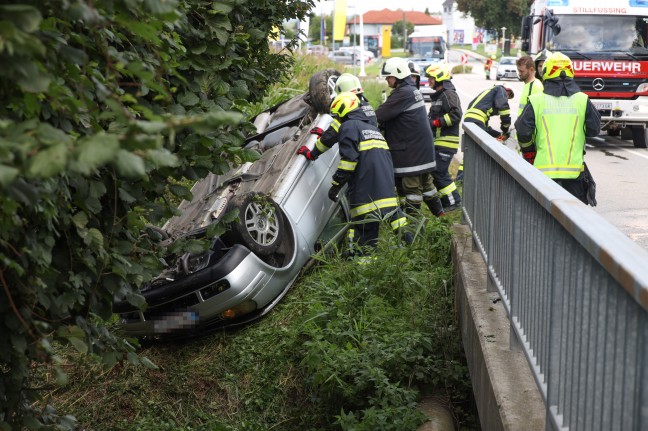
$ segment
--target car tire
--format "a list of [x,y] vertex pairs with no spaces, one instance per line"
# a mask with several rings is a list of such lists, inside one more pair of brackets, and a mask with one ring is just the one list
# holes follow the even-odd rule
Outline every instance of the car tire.
[[234,241],[240,243],[256,254],[264,256],[274,253],[280,247],[284,234],[284,217],[277,203],[266,196],[259,193],[248,193],[241,196],[237,196],[232,199],[231,206],[239,210],[238,217],[233,223],[231,231]]
[[328,81],[331,76],[338,76],[341,74],[337,70],[329,68],[314,74],[309,81],[309,95],[310,103],[317,113],[321,114],[325,114],[329,113],[331,98],[331,93],[332,89],[328,87]]

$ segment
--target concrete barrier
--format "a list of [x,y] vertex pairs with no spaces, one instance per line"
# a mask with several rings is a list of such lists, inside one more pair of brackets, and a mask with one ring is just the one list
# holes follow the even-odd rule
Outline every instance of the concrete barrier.
[[479,252],[473,250],[471,233],[467,226],[457,224],[453,226],[453,238],[452,257],[455,270],[454,279],[458,320],[475,396],[481,426],[483,430],[494,431],[545,430],[545,405],[522,351],[514,351],[510,349],[510,328],[506,312],[497,292],[487,292],[485,264]]

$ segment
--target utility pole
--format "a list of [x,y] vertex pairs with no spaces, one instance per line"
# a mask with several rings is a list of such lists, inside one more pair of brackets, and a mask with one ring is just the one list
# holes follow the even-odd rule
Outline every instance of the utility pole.
[[363,10],[361,4],[363,3],[359,0],[357,8],[360,16],[360,47],[361,57],[359,77],[366,77],[365,66],[365,55],[364,50],[365,52],[364,37],[364,31]]
[[404,9],[403,12],[403,18],[402,22],[403,30],[402,34],[403,36],[403,50],[405,53],[406,49],[407,29],[406,26],[406,17]]

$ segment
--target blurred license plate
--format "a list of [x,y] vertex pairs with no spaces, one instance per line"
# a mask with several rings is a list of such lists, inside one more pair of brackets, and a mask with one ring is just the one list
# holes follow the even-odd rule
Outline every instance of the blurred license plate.
[[594,106],[597,110],[611,110],[612,108],[612,103],[597,102],[593,101],[592,102]]

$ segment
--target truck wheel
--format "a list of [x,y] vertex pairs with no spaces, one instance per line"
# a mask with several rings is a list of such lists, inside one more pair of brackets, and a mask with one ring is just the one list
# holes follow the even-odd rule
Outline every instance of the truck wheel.
[[642,127],[636,126],[632,126],[632,137],[633,143],[635,148],[648,148],[648,143],[647,134],[648,130]]
[[621,130],[621,139],[627,140],[631,140],[633,135],[632,128],[630,127],[626,127]]
[[610,136],[619,136],[621,132],[621,129],[617,129],[619,128],[615,129],[607,129],[607,135]]
[[310,103],[319,115],[320,114],[329,113],[331,98],[331,94],[333,89],[329,87],[329,78],[333,76],[338,76],[341,74],[337,70],[329,68],[314,74],[309,81],[309,89]]

